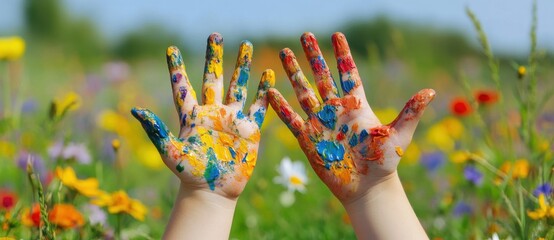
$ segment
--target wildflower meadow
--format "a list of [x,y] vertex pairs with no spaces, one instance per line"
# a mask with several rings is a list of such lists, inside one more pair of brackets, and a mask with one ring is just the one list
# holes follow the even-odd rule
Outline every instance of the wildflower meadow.
[[[193,88],[200,89],[204,53],[188,48],[169,33],[154,29],[129,35],[118,44],[108,45],[92,25],[62,14],[63,21],[53,22],[52,15],[40,18],[41,1],[28,0],[26,4],[27,30],[16,36],[0,36],[0,239],[160,239],[168,220],[180,182],[164,164],[158,152],[129,110],[136,106],[148,106],[162,118],[174,133],[179,129],[179,119],[175,113],[164,53],[167,46],[176,45],[181,48]],[[488,39],[487,27],[469,7],[464,10],[477,38],[377,18],[369,22],[346,25],[341,28],[352,43],[353,55],[363,77],[368,102],[382,123],[392,122],[408,98],[418,89],[433,88],[437,93],[435,101],[428,107],[408,149],[397,152],[402,158],[397,171],[411,204],[430,239],[554,239],[554,103],[554,59],[552,53],[537,46],[538,29],[553,27],[537,25],[537,10],[540,6],[535,2],[529,2],[533,9],[529,29],[516,29],[511,34],[528,36],[531,43],[524,54],[497,54]],[[230,239],[356,239],[345,209],[315,174],[294,137],[272,109],[268,110],[262,126],[257,165],[237,204]],[[301,109],[279,60],[279,50],[288,47],[296,51],[300,46],[297,40],[273,37],[250,39],[254,47],[248,94],[254,97],[258,78],[267,67],[275,70],[276,86],[297,110]],[[226,45],[225,74],[230,76],[239,42],[228,41]],[[382,41],[364,41],[366,31],[382,37]],[[329,44],[322,41],[321,50],[329,56],[333,55]],[[299,57],[299,65],[309,70],[309,63]],[[46,1],[63,11],[59,1]],[[337,64],[329,60],[330,69],[335,70]],[[322,40],[332,33],[321,33]]]

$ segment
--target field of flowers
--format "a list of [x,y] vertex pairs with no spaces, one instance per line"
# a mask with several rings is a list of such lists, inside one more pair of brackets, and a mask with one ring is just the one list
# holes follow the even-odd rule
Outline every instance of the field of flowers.
[[[163,47],[158,58],[136,61],[106,59],[91,67],[74,55],[31,39],[8,37],[0,40],[0,239],[160,239],[180,183],[164,165],[157,151],[129,111],[134,106],[150,106],[175,132],[179,124],[173,106]],[[476,17],[468,9],[468,21],[472,21],[478,34],[479,50],[456,59],[448,59],[454,67],[445,67],[438,61],[428,61],[422,53],[415,59],[402,54],[405,49],[418,48],[407,41],[391,46],[386,57],[377,57],[373,54],[353,54],[362,75],[369,102],[383,123],[391,122],[411,94],[422,88],[434,88],[438,95],[422,118],[412,144],[404,153],[398,171],[411,203],[431,239],[554,239],[554,156],[554,105],[550,99],[554,92],[554,61],[552,55],[536,48],[536,25],[515,34],[529,34],[532,39],[528,57],[496,58]],[[344,209],[311,169],[296,140],[271,109],[263,125],[258,164],[238,203],[231,233],[232,239],[351,239],[355,236]],[[276,85],[295,108],[300,109],[278,58],[279,48],[270,45],[258,47],[253,40],[255,48],[248,96],[254,96],[257,81],[265,68],[273,68],[276,74]],[[185,63],[194,88],[200,90],[203,56],[185,54]],[[225,75],[230,76],[238,44],[226,43]],[[325,56],[333,56],[330,47],[321,43]],[[296,50],[301,45],[294,41],[295,46],[282,45]],[[307,62],[300,60],[303,69],[309,69]],[[337,66],[328,58],[332,70]]]

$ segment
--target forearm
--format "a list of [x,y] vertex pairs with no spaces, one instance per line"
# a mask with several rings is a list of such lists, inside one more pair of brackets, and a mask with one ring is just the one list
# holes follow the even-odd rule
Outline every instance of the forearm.
[[412,208],[407,198],[396,171],[389,178],[370,188],[364,196],[351,202],[343,203],[350,218],[358,239],[428,239],[426,234]]
[[236,205],[236,200],[232,200],[214,193],[202,189],[194,190],[187,189],[181,184],[178,195],[173,207],[170,219],[165,230],[163,239],[228,239]]

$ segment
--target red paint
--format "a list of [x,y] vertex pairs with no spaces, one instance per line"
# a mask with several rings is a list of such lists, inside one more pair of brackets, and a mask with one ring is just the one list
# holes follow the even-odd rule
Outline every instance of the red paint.
[[339,132],[336,137],[336,140],[340,141],[344,140],[345,136],[346,135],[342,132]]
[[383,157],[384,153],[382,149],[382,146],[388,138],[390,134],[390,127],[388,126],[377,126],[379,127],[371,128],[369,132],[370,132],[371,140],[368,147],[369,152],[373,153],[368,156],[364,157],[364,160],[371,161],[376,161],[380,164],[382,164],[384,160]]
[[356,66],[351,56],[347,56],[343,58],[338,58],[338,66],[339,72],[343,73],[350,72],[351,70],[356,68]]

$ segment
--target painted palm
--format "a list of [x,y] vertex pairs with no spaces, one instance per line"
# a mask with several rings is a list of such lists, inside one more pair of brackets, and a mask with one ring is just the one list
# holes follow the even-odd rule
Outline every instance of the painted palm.
[[155,115],[147,109],[135,108],[131,112],[141,123],[149,137],[160,153],[164,162],[181,180],[188,187],[195,189],[209,189],[225,197],[236,198],[242,192],[256,164],[257,153],[260,137],[260,128],[264,119],[268,103],[266,95],[267,91],[274,83],[274,73],[270,69],[264,72],[261,79],[255,100],[247,113],[243,113],[246,97],[247,87],[253,50],[251,43],[245,41],[241,44],[234,73],[231,79],[229,88],[223,104],[223,70],[222,66],[223,48],[223,40],[219,34],[215,33],[208,38],[204,76],[202,90],[202,98],[203,106],[198,104],[195,92],[188,79],[180,52],[176,47],[168,47],[167,52],[167,60],[175,105],[180,119],[181,127],[178,137],[171,134],[165,124]]
[[312,88],[300,68],[291,49],[283,49],[280,53],[280,58],[294,89],[301,106],[309,117],[305,120],[293,110],[277,89],[269,89],[269,102],[296,137],[315,172],[339,199],[348,201],[356,198],[366,192],[368,188],[394,173],[404,150],[409,144],[420,117],[425,108],[434,97],[435,93],[432,89],[421,90],[409,100],[397,118],[391,123],[383,125],[372,111],[366,99],[362,83],[345,37],[342,33],[334,33],[332,39],[341,85],[344,95],[340,98],[337,88],[313,34],[307,32],[300,38],[306,56],[311,66],[322,102],[317,98]]

